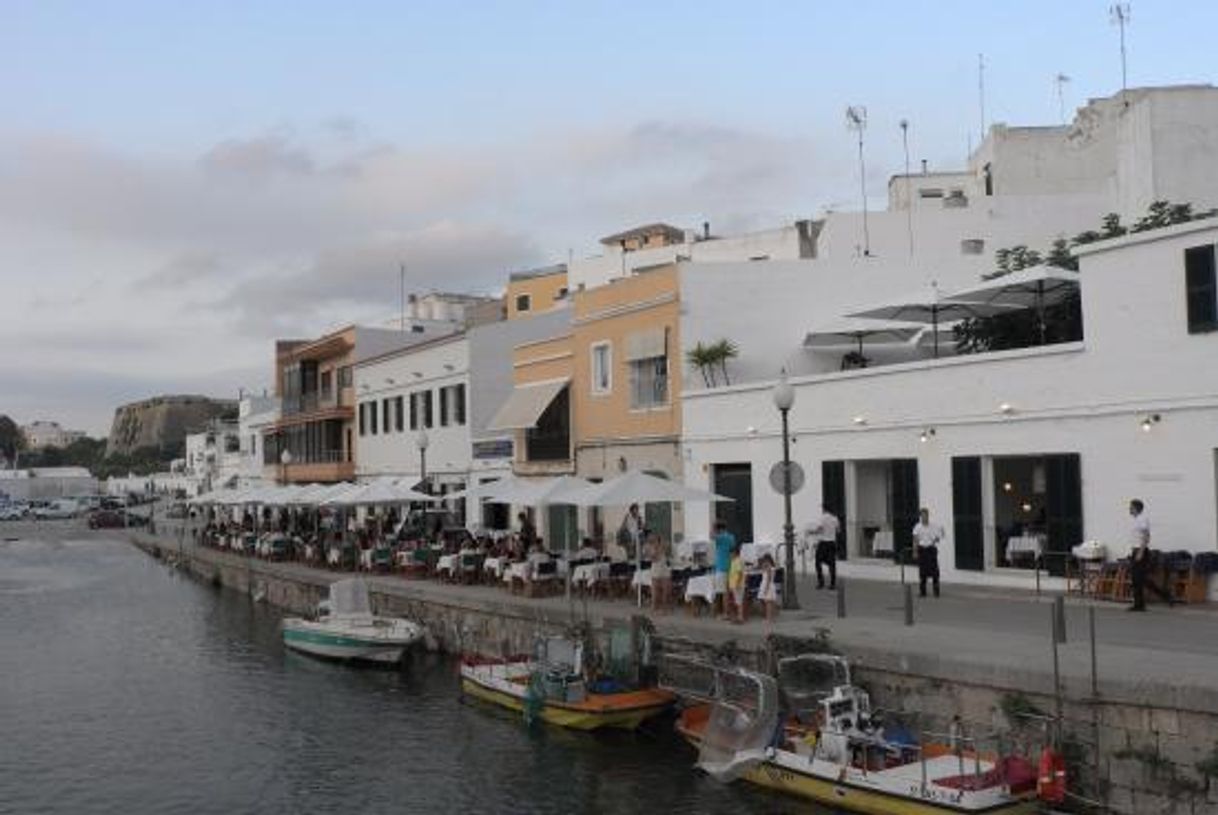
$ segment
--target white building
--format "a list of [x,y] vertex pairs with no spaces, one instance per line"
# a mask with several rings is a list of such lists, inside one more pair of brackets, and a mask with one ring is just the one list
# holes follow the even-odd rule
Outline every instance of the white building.
[[[511,434],[486,429],[495,410],[512,390],[512,350],[516,344],[552,334],[570,320],[566,308],[531,316],[483,324],[471,329],[356,361],[354,368],[356,403],[356,475],[359,480],[392,477],[421,480],[425,467],[428,484],[433,493],[446,493],[468,488],[476,495],[478,487],[510,475],[513,452]],[[489,505],[478,517],[466,517],[469,527],[506,527],[506,513]],[[419,444],[425,438],[425,451]]]
[[86,468],[78,467],[48,467],[10,470],[0,470],[0,493],[8,499],[17,501],[34,500],[49,500],[68,497],[78,497],[96,494],[98,490],[98,482]]
[[265,461],[264,434],[280,417],[279,400],[269,396],[251,396],[243,395],[238,404],[237,434],[239,441],[236,450],[221,453],[218,476],[219,483],[243,488],[263,482]]
[[223,487],[235,486],[241,463],[241,442],[240,429],[237,423],[217,420],[210,423],[206,429],[200,432],[187,434],[185,438],[185,475],[194,480],[200,493]]
[[34,421],[27,425],[22,426],[21,431],[30,450],[38,450],[50,447],[63,448],[87,435],[84,431],[64,429],[58,422],[50,421]]
[[[1012,532],[1035,529],[1047,536],[1049,550],[1060,553],[1089,538],[1105,543],[1111,557],[1127,553],[1128,501],[1143,499],[1152,518],[1153,546],[1166,550],[1215,551],[1218,522],[1218,332],[1214,260],[1218,222],[1208,219],[1101,242],[1079,249],[1085,339],[1081,342],[794,377],[796,400],[791,412],[792,456],[805,470],[809,481],[793,503],[796,527],[813,520],[823,499],[843,515],[848,556],[867,559],[890,534],[898,547],[907,542],[920,505],[947,528],[949,541],[939,554],[945,573],[1000,572],[1006,565],[1006,540]],[[684,393],[686,480],[740,497],[754,539],[781,540],[782,500],[768,483],[768,471],[781,457],[779,415],[772,402],[772,381]],[[690,536],[709,535],[710,513],[689,511],[686,522]]]

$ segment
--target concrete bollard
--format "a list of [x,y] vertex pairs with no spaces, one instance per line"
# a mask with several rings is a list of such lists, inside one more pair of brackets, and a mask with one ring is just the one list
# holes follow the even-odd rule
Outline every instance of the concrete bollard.
[[904,584],[904,621],[906,626],[910,626],[914,625],[913,588],[912,584]]
[[846,608],[845,579],[840,577],[837,579],[836,592],[837,618],[846,618]]

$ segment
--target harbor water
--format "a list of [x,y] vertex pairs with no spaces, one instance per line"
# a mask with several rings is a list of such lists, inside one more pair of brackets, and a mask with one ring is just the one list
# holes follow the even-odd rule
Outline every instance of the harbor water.
[[460,699],[453,659],[421,653],[401,670],[362,671],[284,652],[275,610],[241,595],[192,580],[117,539],[100,537],[69,524],[0,528],[0,707],[4,756],[0,764],[0,812],[9,813],[398,813],[752,813],[815,812],[809,805],[744,786],[719,784],[693,770],[694,754],[663,720],[636,734],[585,734],[525,725],[519,716]]

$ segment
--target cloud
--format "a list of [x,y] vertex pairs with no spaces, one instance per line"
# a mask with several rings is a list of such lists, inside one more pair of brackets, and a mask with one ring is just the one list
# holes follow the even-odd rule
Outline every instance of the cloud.
[[266,136],[251,139],[223,141],[210,149],[200,159],[200,165],[209,173],[255,183],[261,183],[277,175],[310,175],[317,169],[312,154],[301,148],[291,146],[284,136]]

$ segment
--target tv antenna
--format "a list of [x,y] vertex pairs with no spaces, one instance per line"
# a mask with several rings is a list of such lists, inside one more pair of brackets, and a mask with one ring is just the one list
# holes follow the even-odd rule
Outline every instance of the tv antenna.
[[978,81],[979,103],[980,131],[980,143],[984,143],[986,136],[985,86],[985,68],[984,55],[979,53],[978,56]]
[[909,123],[907,119],[901,119],[899,123],[902,133],[902,138],[904,153],[904,166],[907,204],[907,225],[909,253],[912,260],[914,253],[913,206],[912,183],[910,177],[910,167],[908,135]]
[[1127,91],[1127,62],[1126,39],[1126,28],[1131,20],[1131,7],[1129,3],[1115,3],[1110,8],[1110,23],[1119,26],[1122,81],[1122,97],[1126,106],[1128,106]]
[[860,171],[860,185],[862,198],[863,216],[863,235],[864,239],[863,256],[870,256],[868,209],[866,189],[864,149],[864,133],[867,121],[867,112],[865,106],[849,106],[846,110],[846,120],[848,128],[858,134],[858,150]]
[[399,289],[400,299],[400,330],[404,332],[406,329],[406,296],[405,292],[406,266],[403,262],[399,262],[399,274],[400,285]]
[[1070,77],[1062,73],[1057,73],[1054,79],[1058,101],[1059,111],[1059,120],[1062,125],[1066,124],[1064,90],[1066,85],[1071,81]]

